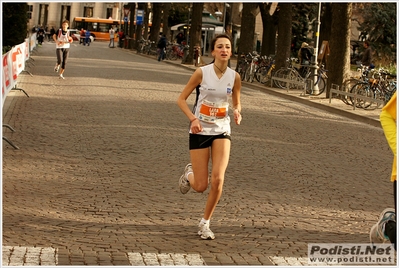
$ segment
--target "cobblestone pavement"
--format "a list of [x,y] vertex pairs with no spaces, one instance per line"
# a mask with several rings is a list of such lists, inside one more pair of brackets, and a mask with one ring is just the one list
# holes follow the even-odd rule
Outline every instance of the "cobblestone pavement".
[[[179,193],[177,181],[189,159],[187,130],[188,121],[176,104],[177,97],[192,73],[192,68],[175,63],[160,62],[119,48],[109,49],[106,43],[94,42],[89,48],[73,43],[65,74],[66,80],[60,80],[54,71],[55,57],[54,44],[46,43],[35,52],[29,70],[33,75],[21,74],[18,86],[26,91],[30,97],[15,89],[9,94],[3,107],[3,122],[13,127],[16,132],[3,127],[3,134],[20,147],[18,151],[3,141],[3,246],[2,265],[195,265],[306,265],[308,243],[368,243],[368,232],[383,209],[393,205],[392,185],[389,181],[392,156],[381,129],[366,120],[378,120],[370,114],[351,119],[328,109],[319,109],[302,102],[315,102],[327,107],[325,101],[296,97],[297,101],[292,100],[289,95],[245,83],[242,92],[243,120],[241,126],[232,126],[232,150],[223,194],[210,225],[217,239],[203,242],[196,233],[208,192],[201,194],[190,191],[186,196]],[[187,101],[194,103],[194,94]]]

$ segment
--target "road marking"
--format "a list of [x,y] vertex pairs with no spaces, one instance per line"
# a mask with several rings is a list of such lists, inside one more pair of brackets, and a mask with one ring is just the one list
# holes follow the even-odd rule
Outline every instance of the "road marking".
[[[5,266],[56,266],[58,263],[58,250],[50,247],[35,247],[3,246],[2,249],[2,265]],[[189,254],[167,253],[136,253],[132,252],[127,254],[130,265],[135,266],[206,266],[205,262],[200,254]]]
[[39,248],[35,247],[3,246],[2,249],[2,266],[35,266],[39,265],[44,266],[52,266],[57,265],[57,250],[51,247]]
[[187,254],[167,253],[163,253],[159,254],[155,253],[128,253],[129,263],[134,266],[205,266],[205,262],[202,258],[200,254]]

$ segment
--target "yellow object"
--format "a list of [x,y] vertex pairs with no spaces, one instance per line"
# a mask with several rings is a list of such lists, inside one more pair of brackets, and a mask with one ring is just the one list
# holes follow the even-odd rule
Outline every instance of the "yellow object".
[[392,182],[396,180],[397,174],[397,131],[396,119],[397,115],[397,100],[396,95],[397,97],[396,91],[390,100],[382,109],[380,116],[380,120],[385,136],[390,147],[394,155],[394,158],[392,166],[391,180]]

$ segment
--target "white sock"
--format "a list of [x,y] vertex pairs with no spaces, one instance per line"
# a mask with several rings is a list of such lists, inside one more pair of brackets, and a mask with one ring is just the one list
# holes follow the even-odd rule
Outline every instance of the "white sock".
[[188,176],[191,174],[193,174],[193,172],[188,172],[186,176],[186,180],[189,181]]
[[210,223],[210,219],[206,220],[203,218],[201,219],[201,223],[205,224],[209,224]]

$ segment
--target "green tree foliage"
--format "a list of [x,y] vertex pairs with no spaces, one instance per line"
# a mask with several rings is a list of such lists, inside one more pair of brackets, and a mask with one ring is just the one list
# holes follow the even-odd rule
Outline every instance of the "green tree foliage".
[[[292,3],[292,22],[291,29],[292,33],[291,56],[296,57],[302,43],[303,42],[310,43],[313,39],[312,34],[308,35],[312,31],[311,24],[317,17],[317,3]],[[280,7],[282,3],[281,2],[272,16],[268,13],[271,3],[260,3],[259,6],[262,17],[263,28],[262,45],[262,54],[270,55],[271,54],[275,54],[275,37],[280,16]]]
[[27,15],[28,7],[27,3],[2,3],[3,12],[3,26],[2,24],[3,29],[2,33],[3,45],[5,47],[11,47],[23,43],[27,35],[27,19],[28,21]]
[[366,33],[373,49],[378,57],[379,60],[385,63],[395,60],[396,49],[397,27],[396,21],[397,13],[397,3],[393,3],[375,2],[376,3],[365,4],[362,14],[364,20],[359,27],[359,31]]
[[309,34],[311,27],[310,22],[313,22],[317,17],[317,3],[293,3],[292,8],[292,52],[294,57],[296,57],[297,53],[300,48],[302,43],[305,42],[309,43],[314,39]]
[[189,11],[190,3],[171,3],[171,8],[169,12],[168,23],[171,26],[176,25],[182,23],[186,23],[188,19],[189,15]]

